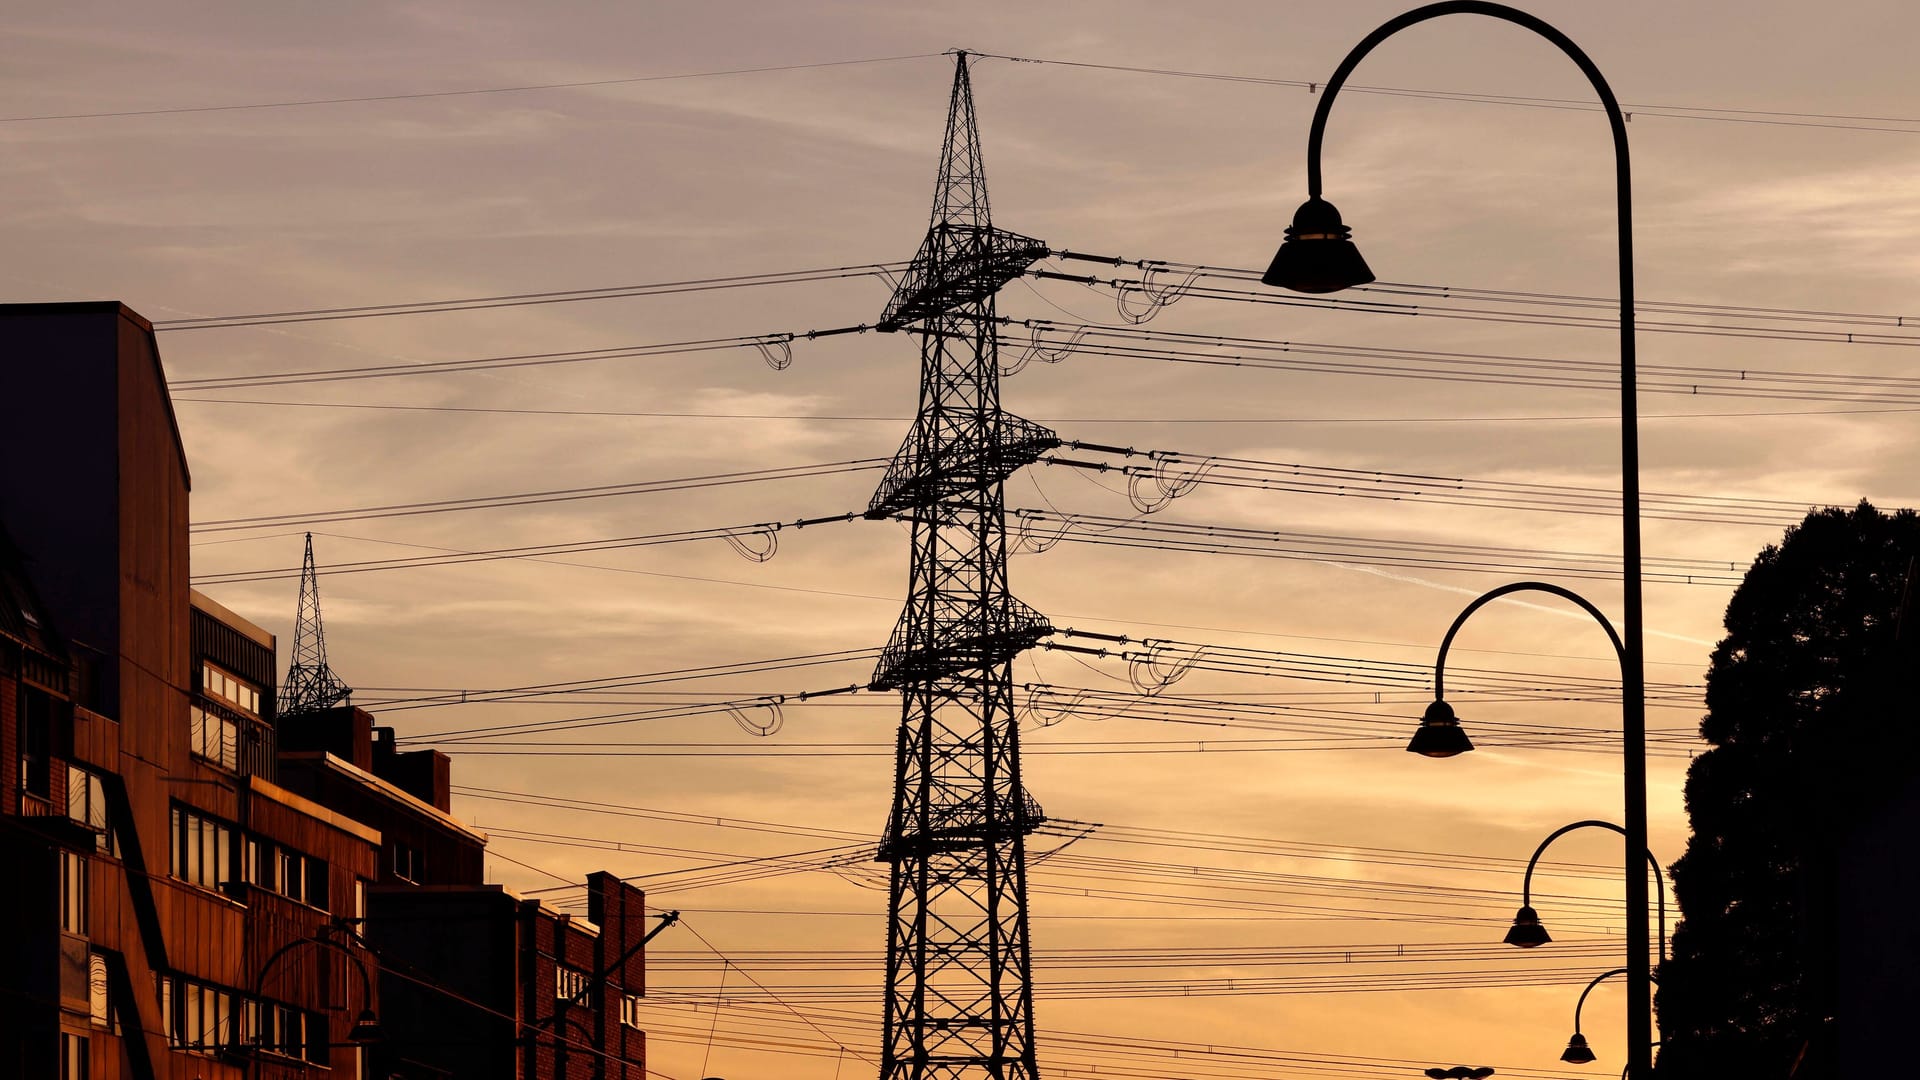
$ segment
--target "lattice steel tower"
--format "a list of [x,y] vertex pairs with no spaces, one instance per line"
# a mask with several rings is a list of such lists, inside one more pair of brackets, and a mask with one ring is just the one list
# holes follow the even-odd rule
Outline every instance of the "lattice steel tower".
[[957,61],[929,232],[885,310],[880,326],[921,335],[921,388],[915,425],[886,472],[866,516],[910,521],[912,546],[909,598],[874,674],[873,688],[900,690],[903,702],[892,813],[876,857],[890,865],[889,939],[881,1080],[1032,1080],[1036,1075],[1025,886],[1026,838],[1045,818],[1022,786],[1010,660],[1052,630],[1045,618],[1008,592],[1003,492],[1004,478],[1060,443],[1051,430],[1000,411],[994,293],[1048,251],[1041,241],[992,228],[965,53]]
[[317,712],[350,701],[351,689],[333,673],[327,663],[311,534],[306,535],[299,601],[290,664],[278,704],[278,717],[285,718]]

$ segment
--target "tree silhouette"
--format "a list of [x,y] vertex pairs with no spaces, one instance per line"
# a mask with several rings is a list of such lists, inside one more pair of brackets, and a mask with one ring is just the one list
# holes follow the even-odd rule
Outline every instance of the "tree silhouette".
[[1725,636],[1712,655],[1701,734],[1712,745],[1690,765],[1685,794],[1693,836],[1671,873],[1682,916],[1656,992],[1662,1045],[1658,1074],[1670,1080],[1736,1076],[1831,1076],[1826,1044],[1833,1007],[1834,914],[1838,842],[1873,809],[1920,773],[1907,736],[1911,709],[1896,707],[1895,684],[1911,670],[1915,627],[1901,627],[1920,543],[1920,521],[1910,509],[1885,515],[1864,502],[1852,510],[1816,510],[1758,557],[1728,605]]

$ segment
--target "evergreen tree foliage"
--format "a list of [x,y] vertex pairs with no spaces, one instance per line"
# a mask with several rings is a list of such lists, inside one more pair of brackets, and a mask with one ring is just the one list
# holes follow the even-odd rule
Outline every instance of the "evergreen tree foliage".
[[1884,515],[1863,501],[1857,508],[1816,510],[1760,554],[1728,605],[1725,636],[1712,655],[1701,734],[1711,746],[1691,763],[1685,790],[1692,837],[1671,873],[1682,917],[1661,970],[1656,1000],[1662,1043],[1658,1073],[1664,1079],[1827,1076],[1823,1046],[1832,1009],[1835,849],[1855,823],[1920,773],[1911,737],[1915,618],[1906,608],[1920,542],[1920,521],[1910,509]]

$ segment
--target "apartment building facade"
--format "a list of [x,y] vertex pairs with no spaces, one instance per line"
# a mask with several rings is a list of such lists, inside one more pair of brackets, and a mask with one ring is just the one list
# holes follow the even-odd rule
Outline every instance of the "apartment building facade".
[[[78,1080],[252,1080],[498,1076],[506,1080],[644,1077],[644,1044],[633,1005],[641,984],[644,896],[610,875],[597,875],[590,919],[581,922],[482,881],[485,837],[451,817],[449,761],[433,751],[401,752],[366,712],[349,708],[283,725],[276,716],[277,644],[272,634],[189,587],[188,467],[150,324],[120,303],[0,305],[0,399],[12,403],[0,479],[0,855],[12,869],[13,925],[0,939],[0,1075]],[[586,980],[561,999],[567,1035],[555,1040],[541,1024],[555,1001],[526,991],[533,982],[573,983]],[[505,950],[508,994],[458,960],[469,952]],[[469,1013],[458,1028],[414,1023],[450,1006]],[[597,943],[608,935],[628,956],[616,965]],[[474,897],[491,908],[476,922],[465,915]],[[489,1024],[484,1053],[468,1052]]]

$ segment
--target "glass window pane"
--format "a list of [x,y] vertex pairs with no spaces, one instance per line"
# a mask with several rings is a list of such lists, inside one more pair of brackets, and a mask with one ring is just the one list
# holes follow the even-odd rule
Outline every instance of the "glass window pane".
[[89,996],[91,1017],[95,1026],[106,1027],[109,1021],[107,968],[104,956],[97,953],[89,954]]

